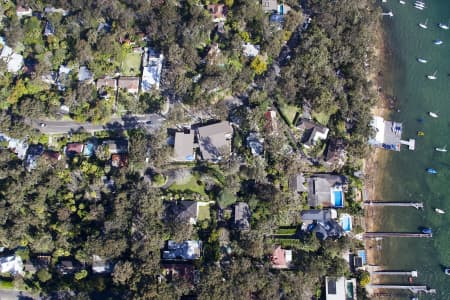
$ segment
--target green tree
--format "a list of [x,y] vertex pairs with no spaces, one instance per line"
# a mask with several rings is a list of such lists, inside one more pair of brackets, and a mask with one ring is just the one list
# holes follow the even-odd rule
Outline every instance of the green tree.
[[263,56],[259,55],[257,55],[253,60],[251,63],[251,66],[254,71],[257,75],[260,75],[267,71],[267,64],[266,60]]
[[52,277],[51,273],[49,273],[46,269],[42,268],[36,274],[39,280],[40,281],[44,283],[50,280]]

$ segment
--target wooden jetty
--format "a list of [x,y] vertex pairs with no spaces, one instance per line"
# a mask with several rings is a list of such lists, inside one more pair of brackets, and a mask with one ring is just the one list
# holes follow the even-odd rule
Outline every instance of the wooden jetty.
[[363,235],[365,239],[374,238],[395,237],[406,238],[430,238],[432,237],[432,233],[412,233],[386,232],[367,232]]
[[418,277],[418,273],[416,270],[410,271],[386,271],[381,270],[377,271],[371,271],[370,273],[374,275],[378,275],[393,276],[405,276]]
[[423,203],[421,202],[386,202],[370,201],[366,201],[365,200],[364,205],[371,207],[413,207],[417,209],[423,209],[424,207]]
[[402,290],[408,290],[415,294],[422,292],[428,294],[435,294],[437,290],[433,289],[428,289],[428,287],[424,285],[397,285],[377,284],[370,284],[369,286],[374,289],[381,289]]
[[415,140],[413,139],[409,139],[408,141],[402,140],[400,140],[400,143],[404,145],[407,145],[410,151],[411,150],[415,150]]

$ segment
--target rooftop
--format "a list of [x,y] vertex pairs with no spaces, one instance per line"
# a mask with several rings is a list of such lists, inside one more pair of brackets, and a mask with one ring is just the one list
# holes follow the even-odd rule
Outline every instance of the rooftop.
[[180,132],[176,132],[175,134],[174,155],[174,159],[178,161],[193,161],[195,158],[194,149],[193,151],[194,145],[194,133],[192,132],[188,133]]
[[346,182],[346,178],[340,175],[326,174],[316,174],[308,179],[308,202],[310,206],[315,207],[319,206],[328,207],[340,206],[340,205],[344,204],[340,202],[338,206],[334,201],[336,196],[334,192],[341,192],[342,199],[339,199],[343,201],[343,196],[342,187]]
[[201,252],[202,242],[198,240],[188,240],[180,243],[170,240],[169,239],[166,249],[163,250],[162,257],[163,259],[172,260],[195,260],[200,258]]
[[143,72],[142,77],[142,90],[145,92],[149,91],[153,89],[159,89],[161,77],[162,67],[163,58],[164,58],[162,54],[156,55],[151,49],[147,51],[148,53],[148,58],[146,62],[144,62]]
[[167,201],[163,203],[165,208],[164,213],[164,220],[171,222],[183,223],[196,224],[198,215],[198,206],[196,201],[188,201],[185,200],[181,201]]
[[270,258],[271,260],[271,266],[272,268],[281,269],[286,269],[292,267],[292,250],[290,250],[282,249],[279,245],[274,251]]
[[130,93],[137,93],[139,89],[139,78],[137,77],[132,76],[129,76],[125,77],[120,77],[118,81],[118,86],[119,88],[127,90]]
[[233,207],[233,213],[234,211],[233,220],[233,225],[236,229],[243,230],[249,230],[250,228],[250,224],[251,212],[249,207],[247,203],[243,202],[237,202]]
[[91,81],[93,80],[93,76],[91,72],[87,67],[88,66],[81,66],[79,69],[78,76],[78,80],[81,81]]
[[221,122],[209,125],[203,126],[198,129],[199,140],[199,144],[203,159],[208,160],[220,160],[225,152],[231,152],[231,136],[233,131],[231,126],[229,122],[225,121],[221,121]]

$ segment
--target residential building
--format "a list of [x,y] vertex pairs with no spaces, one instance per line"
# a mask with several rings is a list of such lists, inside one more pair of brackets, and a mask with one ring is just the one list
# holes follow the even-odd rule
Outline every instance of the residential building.
[[110,155],[117,154],[121,154],[128,153],[128,141],[126,140],[107,140],[102,143],[107,147],[107,148]]
[[30,171],[36,168],[39,157],[43,154],[44,150],[44,148],[42,144],[38,144],[34,145],[30,145],[28,148],[26,157],[25,162],[25,166],[28,171]]
[[221,122],[209,125],[203,126],[197,129],[198,134],[198,138],[201,155],[204,160],[215,161],[220,161],[224,155],[229,155],[231,152],[231,141],[233,130],[229,122],[225,121],[221,121]]
[[18,5],[16,8],[16,14],[19,19],[26,16],[32,16],[33,11],[32,10],[32,9],[28,7],[26,8],[22,6]]
[[55,163],[60,160],[61,160],[62,156],[60,152],[49,150],[45,150],[42,155],[43,159],[44,158],[51,163]]
[[167,281],[170,282],[177,280],[183,280],[192,284],[198,283],[199,279],[199,273],[192,264],[188,263],[162,263],[161,266],[163,270],[163,274]]
[[111,157],[111,166],[117,168],[129,167],[128,166],[128,154],[126,153],[122,153],[120,154],[112,154]]
[[7,65],[7,71],[13,73],[17,73],[22,67],[24,63],[24,61],[23,56],[13,51],[12,47],[7,46],[5,41],[3,37],[0,37],[0,43],[1,47],[0,52],[0,59],[2,59]]
[[202,242],[198,240],[190,240],[184,241],[180,243],[174,242],[176,241],[169,240],[166,247],[162,253],[162,258],[166,260],[195,260],[200,258],[201,254]]
[[227,8],[224,4],[209,4],[207,7],[208,10],[212,16],[213,20],[214,23],[222,22],[226,20]]
[[338,139],[334,138],[335,139],[330,139],[327,148],[325,152],[324,160],[327,164],[331,165],[335,165],[337,167],[342,167],[345,163],[347,156],[343,139],[339,138]]
[[195,157],[194,146],[194,133],[192,132],[176,132],[175,134],[174,151],[174,160],[179,161],[194,161]]
[[277,114],[275,110],[274,110],[271,109],[266,112],[265,111],[264,117],[266,121],[264,127],[264,128],[269,134],[274,133],[275,133],[278,131],[278,127]]
[[328,135],[329,129],[326,127],[313,122],[307,119],[300,118],[296,127],[302,132],[302,136],[301,141],[303,145],[307,148],[314,146],[319,140],[326,140]]
[[64,8],[47,7],[44,8],[44,13],[48,14],[59,13],[63,15],[64,16],[66,16],[68,13],[68,11],[63,9]]
[[167,201],[163,203],[165,208],[164,213],[164,220],[167,222],[186,223],[193,224],[197,224],[198,210],[198,205],[196,201],[188,201],[185,200],[181,201]]
[[278,269],[288,269],[293,267],[292,260],[292,250],[282,249],[281,246],[277,246],[274,251],[270,258],[271,262],[271,268]]
[[66,145],[64,149],[65,154],[70,157],[71,156],[80,155],[83,153],[84,145],[85,144],[79,143],[70,143]]
[[357,250],[357,254],[355,255],[356,254],[351,255],[353,259],[353,268],[357,270],[359,269],[363,269],[367,264],[367,260],[366,251],[363,249],[359,249],[361,250]]
[[63,275],[72,274],[78,271],[79,267],[75,265],[75,263],[71,260],[65,259],[67,260],[61,260],[59,264],[56,267],[59,273]]
[[340,208],[344,207],[344,186],[346,183],[346,178],[340,175],[326,174],[316,174],[307,179],[308,185],[308,202],[311,207],[333,207]]
[[259,45],[255,45],[248,43],[244,43],[243,46],[243,52],[244,56],[249,57],[254,57],[258,55],[260,51],[260,47]]
[[247,144],[250,149],[253,156],[260,156],[264,153],[264,149],[263,142],[264,144],[264,139],[259,137],[259,134],[255,132],[251,132],[246,139]]
[[92,258],[92,269],[93,273],[101,274],[102,273],[111,273],[113,270],[113,264],[107,260],[102,258],[101,257],[97,255],[93,255]]
[[48,37],[54,35],[55,33],[55,29],[53,25],[50,21],[47,20],[44,27],[44,36]]
[[117,79],[115,78],[107,77],[104,77],[97,79],[96,86],[97,90],[98,90],[105,87],[110,88],[115,91],[117,88]]
[[142,84],[141,84],[143,92],[148,92],[154,89],[159,90],[161,77],[162,67],[164,58],[163,54],[156,54],[153,49],[149,48],[145,50],[146,55],[144,55],[143,64]]
[[342,237],[344,233],[343,229],[337,221],[336,223],[337,214],[336,210],[332,209],[326,209],[322,210],[305,210],[301,212],[302,226],[302,230],[315,233],[319,239],[324,240],[331,238],[336,239]]
[[0,273],[9,273],[14,276],[17,275],[23,275],[24,271],[24,267],[23,262],[20,256],[16,255],[12,255],[10,256],[0,257]]
[[278,10],[278,0],[262,0],[262,3],[261,3],[263,11],[267,13],[271,13]]
[[369,144],[375,147],[382,148],[387,150],[400,151],[401,145],[401,137],[403,129],[402,127],[402,123],[384,120],[383,118],[378,116],[374,116],[371,122],[371,126],[375,132],[375,136],[369,139]]
[[1,133],[0,134],[0,142],[5,142],[8,144],[7,147],[9,150],[16,154],[19,159],[24,159],[26,155],[29,146],[26,140],[20,140],[11,138]]
[[354,278],[348,280],[344,277],[325,277],[325,284],[326,291],[325,300],[357,300],[356,287],[357,289],[356,283],[356,279]]
[[138,77],[130,76],[120,76],[118,80],[118,88],[121,89],[126,90],[128,93],[137,94],[139,90],[139,79]]
[[233,217],[232,226],[236,229],[243,231],[250,230],[250,225],[251,211],[247,203],[243,202],[238,202],[233,205]]
[[93,76],[91,72],[87,67],[88,66],[82,66],[79,68],[78,75],[78,80],[82,82],[91,83],[93,82]]
[[306,180],[302,172],[301,174],[297,174],[290,177],[288,184],[291,191],[295,193],[301,193],[309,191],[305,185]]

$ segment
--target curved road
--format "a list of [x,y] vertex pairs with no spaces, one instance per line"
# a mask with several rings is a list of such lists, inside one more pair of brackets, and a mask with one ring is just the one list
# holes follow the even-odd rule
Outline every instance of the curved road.
[[83,131],[92,133],[97,131],[110,130],[126,130],[141,127],[149,131],[153,131],[160,128],[165,118],[156,114],[149,114],[147,115],[128,115],[120,117],[112,117],[107,123],[101,124],[96,124],[88,122],[84,123],[80,123],[75,121],[59,120],[33,120],[29,121],[31,126],[46,134],[60,134],[72,132]]

